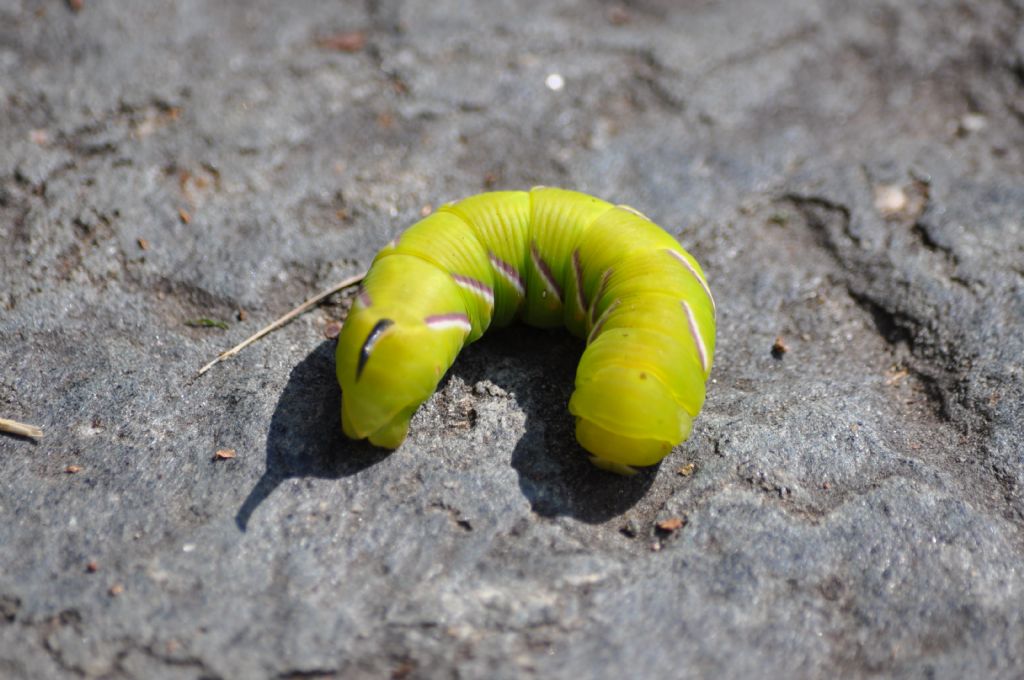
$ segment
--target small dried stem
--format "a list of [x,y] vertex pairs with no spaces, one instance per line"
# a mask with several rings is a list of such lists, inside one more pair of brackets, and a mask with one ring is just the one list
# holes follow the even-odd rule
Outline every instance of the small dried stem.
[[249,345],[275,330],[283,326],[306,311],[315,306],[329,296],[356,284],[360,283],[365,276],[365,272],[346,279],[326,290],[307,300],[298,306],[237,345],[219,355],[213,360],[204,366],[198,371],[198,375],[202,375],[217,364],[237,354]]
[[28,437],[36,439],[43,437],[43,431],[38,427],[31,425],[8,419],[0,418],[0,432],[4,432],[24,437]]

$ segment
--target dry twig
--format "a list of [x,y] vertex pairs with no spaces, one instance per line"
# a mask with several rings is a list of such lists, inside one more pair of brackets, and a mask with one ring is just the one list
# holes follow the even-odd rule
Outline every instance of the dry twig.
[[300,305],[232,348],[222,353],[198,371],[198,375],[202,375],[218,363],[227,359],[241,352],[244,348],[273,331],[283,326],[295,318],[316,305],[329,296],[353,285],[360,283],[365,276],[365,272],[346,279],[313,297],[307,300]]
[[37,439],[43,437],[43,431],[38,427],[31,425],[8,419],[0,418],[0,432],[4,432],[20,436],[33,438]]

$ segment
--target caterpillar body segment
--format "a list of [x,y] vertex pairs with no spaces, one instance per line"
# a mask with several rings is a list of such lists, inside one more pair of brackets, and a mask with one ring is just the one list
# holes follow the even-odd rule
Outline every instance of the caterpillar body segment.
[[388,448],[397,447],[405,437],[412,414],[431,395],[463,346],[478,339],[491,325],[503,326],[518,320],[540,327],[563,326],[586,341],[568,410],[576,417],[576,437],[598,467],[628,475],[637,467],[655,464],[687,437],[702,406],[715,350],[715,306],[704,273],[694,258],[671,236],[637,211],[573,191],[540,187],[527,192],[491,192],[448,204],[409,228],[376,256],[337,342],[337,372],[342,391],[342,422],[345,435]]

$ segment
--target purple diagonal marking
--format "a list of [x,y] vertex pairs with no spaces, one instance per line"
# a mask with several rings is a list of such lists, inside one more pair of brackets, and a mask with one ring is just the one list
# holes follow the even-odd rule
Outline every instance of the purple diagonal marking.
[[494,269],[507,281],[514,287],[520,297],[525,296],[525,285],[518,271],[515,267],[496,256],[493,252],[489,252],[489,259]]
[[536,246],[536,241],[531,244],[531,257],[534,265],[548,289],[555,295],[560,304],[563,300],[563,292],[561,286],[556,280],[548,264],[540,255]]
[[576,285],[577,301],[581,311],[586,312],[588,305],[583,288],[583,277],[580,259],[579,249],[578,248],[573,251],[572,264]]
[[592,301],[592,305],[590,309],[590,320],[592,324],[595,323],[594,314],[597,304],[603,295],[609,280],[614,270],[611,268],[607,268],[603,273],[601,277],[598,289]]
[[482,282],[476,279],[458,274],[452,273],[452,277],[458,285],[468,289],[484,299],[489,304],[493,306],[494,302],[494,293],[492,289]]
[[594,325],[588,335],[587,340],[588,345],[598,336],[609,316],[620,304],[621,300],[617,298],[606,309]]

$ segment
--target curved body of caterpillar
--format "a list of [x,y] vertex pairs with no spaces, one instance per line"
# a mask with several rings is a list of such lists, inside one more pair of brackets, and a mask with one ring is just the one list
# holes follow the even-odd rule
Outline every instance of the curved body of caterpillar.
[[478,339],[490,326],[503,326],[517,319],[541,328],[561,325],[587,341],[568,408],[576,418],[576,436],[598,466],[622,474],[634,473],[633,466],[653,465],[690,434],[693,420],[702,407],[715,344],[715,306],[700,264],[670,235],[635,210],[572,191],[537,186],[529,192],[488,192],[446,205],[408,229],[376,255],[337,341],[337,376],[342,389],[342,422],[345,435],[395,449],[405,438],[412,414],[433,392],[463,346]]

